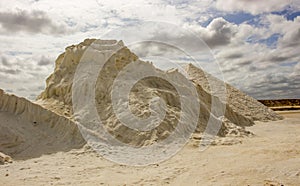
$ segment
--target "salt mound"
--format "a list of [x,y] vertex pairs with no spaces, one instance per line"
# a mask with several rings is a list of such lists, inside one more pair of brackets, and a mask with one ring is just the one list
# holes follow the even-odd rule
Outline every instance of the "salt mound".
[[[266,121],[279,120],[284,118],[277,114],[272,110],[250,96],[235,88],[227,83],[225,83],[226,89],[226,98],[222,103],[227,104],[227,108],[228,108],[239,115],[249,119],[253,121]],[[209,83],[207,79],[216,87],[223,85],[224,82],[214,77],[202,70],[190,64],[185,68],[191,80],[196,84],[202,87],[208,93],[215,96],[220,97],[223,92],[220,89],[214,88],[215,92],[212,91]],[[237,124],[240,125],[242,124]]]
[[85,143],[75,123],[63,116],[57,114],[37,104],[16,96],[7,94],[2,90],[0,88],[0,152],[13,156],[14,159],[25,159],[39,156],[43,154],[51,153],[61,151],[66,151],[75,148],[81,148]]
[[[56,61],[56,65],[54,73],[46,80],[47,84],[46,88],[38,98],[38,103],[51,110],[61,115],[67,116],[73,119],[72,100],[72,88],[74,75],[81,58],[88,47],[92,47],[95,52],[113,51],[117,47],[122,47],[109,58],[97,80],[96,87],[96,97],[95,97],[98,113],[103,118],[103,123],[107,131],[108,131],[120,141],[136,146],[141,146],[148,145],[163,139],[173,131],[177,124],[180,116],[180,102],[177,91],[166,81],[153,77],[139,81],[132,89],[130,95],[130,106],[132,114],[141,118],[147,118],[150,112],[149,107],[149,102],[152,98],[157,96],[163,99],[167,103],[166,116],[163,121],[161,126],[153,130],[139,133],[123,125],[118,119],[114,113],[111,103],[111,97],[112,85],[117,76],[127,65],[131,64],[136,65],[137,69],[142,68],[158,70],[150,63],[142,61],[125,46],[122,41],[87,39],[78,45],[74,45],[67,47],[65,53],[61,54]],[[278,115],[257,101],[227,84],[226,83],[228,101],[227,102],[219,98],[218,92],[211,92],[207,79],[209,75],[203,71],[191,65],[186,68],[191,80],[197,89],[200,101],[200,109],[199,120],[196,131],[197,135],[203,133],[207,126],[209,120],[222,122],[221,128],[218,132],[218,136],[239,135],[243,136],[249,134],[243,127],[253,125],[255,120],[265,121],[281,119]],[[226,109],[225,117],[221,117],[216,113],[211,112],[211,106],[212,98],[219,107]],[[173,73],[160,71],[169,76],[171,74],[175,77],[183,80],[184,76],[175,70]],[[213,128],[205,131],[209,133],[215,133]],[[222,81],[215,79],[217,85]]]
[[[114,82],[118,82],[117,76],[130,65],[141,71],[144,69],[159,73],[163,77],[174,79],[182,83],[186,81],[185,77],[176,70],[165,72],[154,67],[151,63],[142,61],[125,46],[122,41],[87,39],[80,44],[67,47],[65,52],[57,58],[54,71],[46,81],[47,85],[45,90],[38,96],[37,101],[33,103],[23,98],[7,94],[0,89],[0,152],[10,155],[15,159],[36,157],[46,153],[68,150],[81,147],[86,143],[81,134],[75,122],[72,97],[73,80],[78,66],[83,56],[92,57],[84,54],[89,47],[93,52],[103,55],[118,48],[117,52],[109,57],[95,83],[95,100],[97,112],[101,117],[105,129],[119,141],[136,147],[147,146],[167,138],[177,127],[180,117],[182,106],[180,96],[175,86],[163,78],[155,77],[148,77],[140,80],[132,87],[129,96],[130,113],[141,119],[146,119],[151,115],[150,102],[157,96],[164,101],[165,114],[158,126],[151,130],[138,132],[124,125],[115,114],[112,104],[111,94]],[[222,82],[193,65],[188,65],[186,69],[189,79],[198,94],[200,112],[195,132],[192,138],[200,140],[204,131],[209,134],[216,134],[221,137],[230,136],[241,136],[250,135],[244,127],[253,125],[255,121],[265,121],[283,119],[277,114],[254,99],[231,86],[226,83],[227,99],[223,98],[221,94]],[[212,109],[213,104],[226,111],[224,116]],[[208,122],[220,123],[220,130],[216,131],[214,127],[208,126]],[[122,100],[117,100],[119,108],[123,106]],[[130,118],[132,116],[124,112],[126,118]],[[215,87],[211,89],[211,81]],[[185,118],[189,121],[194,118]]]

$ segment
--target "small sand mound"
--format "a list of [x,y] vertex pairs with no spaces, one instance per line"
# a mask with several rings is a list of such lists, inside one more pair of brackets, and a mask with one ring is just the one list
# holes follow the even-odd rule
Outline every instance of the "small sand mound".
[[[283,117],[279,115],[272,110],[261,103],[255,99],[232,86],[226,83],[225,82],[227,96],[226,94],[226,100],[222,100],[227,107],[227,111],[229,110],[239,115],[249,119],[253,121],[274,121],[283,119]],[[207,92],[215,96],[220,97],[223,92],[219,89],[214,87],[221,87],[225,83],[202,70],[190,64],[187,66],[186,70],[190,77],[192,81],[203,88]],[[210,91],[213,84],[215,92]],[[241,126],[243,122],[235,122]],[[227,112],[226,116],[229,117],[230,113]],[[208,82],[208,78],[209,80],[211,82]]]
[[45,154],[61,151],[66,151],[75,148],[82,147],[85,143],[76,125],[70,120],[65,117],[55,114],[55,113],[25,99],[12,95],[7,94],[0,90],[0,151],[11,156],[15,159],[24,159],[36,157]]

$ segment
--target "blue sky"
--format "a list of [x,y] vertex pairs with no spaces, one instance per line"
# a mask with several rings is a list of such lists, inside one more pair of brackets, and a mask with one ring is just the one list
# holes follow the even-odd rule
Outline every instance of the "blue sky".
[[[295,0],[259,1],[233,0],[190,0],[126,0],[122,1],[112,0],[87,0],[83,3],[79,0],[68,1],[64,0],[57,1],[47,0],[13,0],[0,2],[0,87],[8,92],[33,99],[44,89],[47,76],[53,71],[55,58],[69,45],[76,44],[87,38],[101,38],[113,30],[120,30],[146,21],[163,22],[174,25],[178,28],[188,30],[204,41],[211,50],[212,57],[217,59],[224,80],[253,96],[260,99],[287,98],[300,98],[300,2]],[[200,56],[199,47],[191,44],[191,37],[173,30],[158,30],[132,30],[132,37],[143,37],[148,35],[150,39],[165,38],[174,39],[184,47],[194,52],[205,64],[203,68],[213,74],[221,74],[215,70],[215,66],[207,56]],[[114,35],[118,39],[130,40],[128,38],[122,38],[122,34]]]

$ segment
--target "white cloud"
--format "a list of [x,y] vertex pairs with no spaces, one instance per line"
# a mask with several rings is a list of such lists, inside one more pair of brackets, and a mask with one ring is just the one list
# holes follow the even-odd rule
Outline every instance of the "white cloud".
[[0,64],[0,77],[3,81],[0,81],[0,86],[1,88],[18,95],[33,99],[40,93],[42,88],[44,88],[44,84],[45,80],[52,70],[54,64],[51,64],[49,69],[45,66],[38,65],[40,57],[36,56],[32,58],[32,57],[25,58],[21,57],[14,57],[6,56],[6,65]]
[[241,11],[250,13],[255,15],[258,14],[269,12],[282,10],[293,2],[293,0],[275,0],[277,1],[267,0],[264,1],[258,0],[217,0],[216,4],[216,8],[223,11],[236,12],[237,12]]
[[29,12],[22,10],[18,10],[20,11],[12,12],[0,12],[0,23],[2,30],[0,30],[0,32],[4,33],[9,34],[16,32],[42,33],[53,34],[62,34],[66,32],[66,29],[64,25],[57,25],[47,16],[45,12],[41,11],[33,11]]
[[[207,27],[203,27],[199,25],[191,25],[187,24],[183,27],[193,32],[197,35],[204,41],[206,42],[209,47],[213,48],[230,44],[233,38],[234,38],[238,31],[238,26],[228,22],[222,18],[215,18]],[[185,40],[185,37],[181,39]]]
[[[269,14],[268,12],[280,10],[289,5],[295,10],[300,7],[299,1],[285,0],[272,1],[218,0],[189,1],[185,0],[86,0],[83,4],[81,0],[68,1],[64,0],[57,1],[49,0],[38,1],[26,0],[12,0],[10,1],[0,1],[0,12],[4,12],[16,18],[16,12],[25,12],[27,22],[18,25],[10,23],[8,19],[2,19],[2,26],[5,21],[5,27],[0,28],[12,31],[11,35],[0,35],[0,79],[1,77],[0,87],[23,96],[31,97],[40,92],[43,87],[46,78],[53,70],[54,59],[69,45],[78,43],[89,37],[99,38],[110,30],[117,29],[121,31],[125,26],[144,20],[160,21],[174,24],[167,30],[161,30],[154,28],[147,30],[136,30],[132,31],[134,37],[145,35],[149,38],[156,39],[166,38],[174,43],[179,43],[195,53],[199,52],[199,46],[194,45],[193,38],[190,34],[185,35],[178,31],[177,26],[191,31],[201,38],[212,48],[215,55],[218,59],[223,70],[226,80],[254,96],[264,98],[281,95],[290,98],[297,87],[300,91],[299,81],[300,61],[300,43],[299,38],[300,16],[289,22],[282,16]],[[262,26],[257,26],[244,23],[238,25],[227,21],[220,17],[227,13],[241,11],[256,14],[264,13],[259,16]],[[276,46],[272,48],[258,41],[267,39],[275,33],[281,34]],[[49,34],[50,29],[61,25],[65,25],[67,34],[56,37]],[[35,11],[44,12],[43,16],[48,24],[32,25],[36,19],[33,15]],[[159,54],[173,52],[157,47],[152,50]],[[210,67],[211,64],[207,62],[203,67],[213,72],[214,67]],[[212,19],[211,23],[206,27],[199,24]],[[39,34],[30,35],[29,31]],[[202,60],[209,60],[206,55]],[[121,33],[118,39],[122,39]]]

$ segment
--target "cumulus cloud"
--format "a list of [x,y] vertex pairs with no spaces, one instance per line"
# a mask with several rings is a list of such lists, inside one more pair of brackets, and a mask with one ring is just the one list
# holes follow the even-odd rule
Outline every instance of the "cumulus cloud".
[[297,17],[293,20],[287,20],[284,16],[278,15],[274,15],[270,14],[272,15],[267,15],[263,21],[263,22],[269,26],[269,30],[273,32],[274,33],[279,33],[284,36],[279,40],[279,43],[284,45],[285,46],[292,46],[299,45],[300,43],[300,18],[299,16]]
[[38,65],[41,66],[46,66],[52,64],[52,61],[44,56],[42,56],[38,62]]
[[[278,69],[274,68],[275,69],[270,69],[269,73],[266,73],[254,74],[258,76],[257,78],[253,77],[252,78],[251,84],[249,83],[245,83],[249,85],[247,86],[242,86],[241,90],[242,89],[247,92],[251,95],[259,99],[271,99],[292,98],[299,98],[298,96],[300,93],[300,81],[294,81],[295,79],[291,79],[287,74],[283,68],[282,72],[278,72]],[[271,95],[269,94],[272,93]]]
[[230,51],[226,52],[227,53],[223,54],[222,58],[227,59],[231,59],[229,60],[235,59],[239,59],[243,57],[243,53],[239,51],[233,52],[228,52]]
[[[129,37],[134,36],[131,38],[125,37],[125,43],[131,43],[133,40],[135,44],[134,46],[129,46],[137,55],[141,57],[148,56],[156,56],[173,57],[177,56],[181,57],[185,54],[177,50],[182,50],[190,54],[208,53],[211,54],[210,49],[214,49],[219,47],[226,46],[230,45],[235,39],[236,35],[239,30],[238,26],[234,24],[227,22],[224,18],[219,17],[214,19],[207,27],[203,27],[199,25],[186,25],[182,28],[172,24],[149,24],[147,23],[139,29],[139,23],[137,26],[122,32],[121,34],[123,37],[129,35]],[[136,31],[134,30],[139,30],[139,33],[131,34]],[[147,41],[137,44],[136,41],[141,41]],[[140,32],[144,34],[139,35]]]
[[244,12],[248,12],[252,14],[258,14],[276,11],[282,10],[293,2],[293,0],[281,0],[271,1],[265,0],[267,1],[255,0],[225,0],[227,1],[221,0],[217,0],[216,3],[216,8],[223,11],[236,12],[242,11]]
[[234,37],[237,32],[237,26],[228,22],[222,18],[215,18],[208,26],[208,27],[201,32],[199,34],[208,45],[209,46],[213,48],[214,47],[219,46],[226,45],[230,43],[232,38]]
[[273,34],[268,31],[265,27],[260,28],[244,23],[238,25],[227,21],[222,17],[217,17],[210,22],[207,27],[204,27],[199,25],[195,25],[185,24],[185,28],[192,31],[204,40],[212,49],[224,47],[234,47],[242,45],[250,38],[254,39],[258,41],[260,39],[264,39],[269,37]]
[[295,47],[300,45],[300,24],[297,25],[296,24],[294,28],[290,28],[292,29],[286,33],[285,34],[281,40],[280,39],[281,44],[285,45],[283,46],[291,47]]
[[187,32],[183,33],[176,30],[167,32],[163,32],[158,29],[155,33],[155,37],[150,39],[158,39],[165,38],[162,40],[166,40],[175,41],[176,39],[176,42],[186,46],[186,48],[190,48],[191,50],[196,49],[200,49],[198,45],[202,43],[195,42],[195,35],[201,39],[211,48],[215,48],[220,46],[224,46],[230,44],[232,40],[238,32],[238,28],[237,25],[230,23],[223,19],[223,18],[219,17],[212,20],[210,24],[206,28],[199,25],[193,24],[195,25],[186,24],[182,27],[185,29],[192,32],[193,34]]
[[[257,54],[253,56],[254,50],[248,47],[248,50],[247,52],[242,50],[247,48],[242,46],[240,52],[237,51],[237,53],[243,53],[245,57],[232,59],[226,58],[226,55],[218,55],[224,78],[226,81],[245,92],[258,99],[270,99],[291,98],[295,98],[299,97],[300,93],[300,76],[297,77],[297,71],[291,69],[296,68],[293,63],[285,65],[278,64],[268,60],[269,59],[262,60],[264,57],[263,53],[271,52],[266,48],[256,46],[261,49],[261,53],[257,53]],[[226,50],[221,52],[227,54]]]
[[6,59],[8,65],[3,64],[3,60],[0,63],[0,88],[5,89],[9,89],[12,93],[32,99],[33,99],[32,94],[37,95],[41,92],[40,88],[45,82],[45,80],[52,70],[52,68],[46,68],[50,66],[38,65],[39,61],[47,59],[45,57],[33,56],[25,57],[15,56],[11,56],[8,55],[4,56],[0,56],[0,59]]
[[64,26],[55,24],[46,14],[45,12],[41,11],[33,11],[29,12],[24,10],[19,10],[15,12],[0,12],[0,23],[2,32],[11,33],[21,32],[36,33],[58,34],[62,34],[66,32],[66,28]]
[[21,71],[17,69],[0,69],[0,72],[2,72],[6,74],[10,74],[15,75],[19,74]]
[[9,66],[10,65],[6,57],[2,56],[1,59],[1,63],[5,66]]
[[[299,62],[294,66],[293,71],[290,76],[292,78],[290,79],[294,79],[296,82],[300,82],[300,62]],[[300,93],[300,90],[299,91]]]

